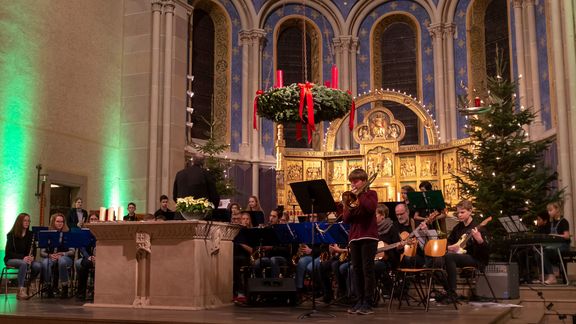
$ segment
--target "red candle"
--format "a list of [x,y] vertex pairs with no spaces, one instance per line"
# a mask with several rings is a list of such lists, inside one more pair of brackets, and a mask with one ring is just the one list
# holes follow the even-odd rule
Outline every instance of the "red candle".
[[329,81],[325,81],[325,86],[328,88],[330,88],[331,84],[331,82]]
[[474,106],[476,107],[480,107],[481,105],[481,101],[479,97],[475,97],[474,100]]
[[283,87],[283,71],[281,70],[277,70],[277,77],[276,84],[278,88]]
[[336,65],[333,65],[332,68],[331,73],[332,71],[332,87],[334,88],[338,88],[338,69]]

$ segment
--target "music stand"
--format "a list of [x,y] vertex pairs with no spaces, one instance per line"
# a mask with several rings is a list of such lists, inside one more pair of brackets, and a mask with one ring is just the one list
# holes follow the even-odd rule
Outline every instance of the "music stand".
[[[432,191],[412,192],[408,192],[407,195],[409,202],[409,208],[413,208],[413,210],[426,210],[428,215],[434,210],[442,210],[446,208],[445,202],[443,198],[442,191],[438,190],[430,190]],[[436,229],[440,230],[440,227],[437,218],[435,221],[436,225]]]
[[[319,180],[315,180],[291,183],[290,186],[295,197],[303,213],[308,214],[333,212],[337,211],[337,207],[332,195],[324,179]],[[303,314],[299,315],[298,319],[309,318],[315,315],[333,317],[337,317],[333,314],[316,310],[316,306],[315,295],[313,291],[312,296],[312,310]],[[311,283],[314,290],[315,265],[314,267],[315,260],[314,249],[312,249],[312,270]],[[311,239],[310,243],[313,247],[315,243],[315,234],[316,226],[312,222],[310,226]],[[301,241],[301,243],[309,243],[307,242]]]

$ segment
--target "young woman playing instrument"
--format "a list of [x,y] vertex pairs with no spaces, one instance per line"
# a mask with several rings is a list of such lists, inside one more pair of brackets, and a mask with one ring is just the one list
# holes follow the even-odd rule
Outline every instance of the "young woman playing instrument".
[[18,290],[17,299],[21,300],[25,300],[29,298],[25,286],[25,280],[27,275],[30,271],[29,282],[40,272],[41,268],[40,262],[34,261],[35,250],[34,252],[35,245],[33,243],[33,234],[30,230],[31,219],[29,215],[25,213],[20,213],[17,218],[11,230],[7,235],[4,261],[6,265],[15,268],[19,270],[18,275]]

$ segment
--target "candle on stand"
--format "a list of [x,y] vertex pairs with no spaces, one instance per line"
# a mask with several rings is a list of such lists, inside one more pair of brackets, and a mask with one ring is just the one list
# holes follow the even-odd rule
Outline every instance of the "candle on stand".
[[281,70],[277,70],[277,75],[276,84],[277,88],[283,87],[283,71]]
[[332,78],[331,83],[332,81],[332,87],[336,89],[337,87],[338,89],[338,69],[336,65],[333,65],[332,68],[331,73],[332,71]]
[[100,207],[99,212],[99,220],[101,221],[105,221],[106,209],[105,207]]
[[474,100],[474,106],[477,107],[481,107],[481,101],[479,97],[475,97]]

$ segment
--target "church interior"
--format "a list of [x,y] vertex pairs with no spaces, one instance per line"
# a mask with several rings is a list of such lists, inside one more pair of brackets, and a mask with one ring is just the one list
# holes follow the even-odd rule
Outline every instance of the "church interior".
[[[471,305],[390,312],[388,305],[376,308],[375,318],[412,321],[416,314],[425,322],[452,321],[519,323],[532,316],[553,323],[574,317],[576,260],[574,249],[576,202],[571,196],[576,187],[576,65],[576,2],[569,0],[1,0],[0,15],[0,256],[4,257],[9,234],[20,213],[28,213],[31,226],[50,226],[51,214],[68,212],[79,196],[85,209],[111,224],[89,226],[99,240],[100,255],[112,261],[95,272],[102,285],[95,284],[95,306],[76,302],[60,305],[35,297],[23,303],[3,277],[0,299],[1,322],[40,321],[44,311],[70,312],[75,321],[142,322],[269,322],[266,311],[278,312],[274,320],[291,322],[310,305],[305,303],[291,309],[234,307],[232,301],[232,275],[223,280],[207,266],[232,274],[234,228],[228,225],[217,226],[168,222],[156,228],[149,223],[125,224],[121,220],[132,203],[140,220],[159,209],[162,195],[167,195],[169,210],[177,209],[173,179],[199,152],[221,160],[227,192],[221,192],[219,201],[247,208],[249,199],[256,196],[265,216],[280,207],[290,222],[307,213],[294,191],[294,182],[324,181],[334,202],[340,202],[343,193],[351,190],[348,175],[357,168],[375,176],[370,186],[381,204],[402,201],[402,188],[427,182],[440,193],[450,216],[464,197],[458,177],[464,177],[469,161],[459,152],[478,145],[469,133],[471,119],[483,118],[479,109],[491,95],[489,80],[502,78],[514,82],[513,109],[533,112],[533,122],[523,127],[528,141],[549,143],[538,165],[547,167],[556,177],[552,186],[562,192],[561,216],[569,223],[570,251],[559,257],[568,262],[555,269],[566,285],[520,288],[519,303],[524,309],[514,315],[511,308],[478,310]],[[292,111],[277,108],[276,114],[295,114],[287,123],[263,117],[266,109],[276,109],[264,99],[292,86],[295,103]],[[337,93],[351,101],[338,116],[314,120],[310,102],[340,103],[322,93]],[[187,254],[173,253],[169,245],[184,247],[208,259],[184,264],[193,274],[163,269],[157,259],[173,262]],[[167,297],[155,313],[140,313],[154,302],[154,289],[162,299],[168,295],[203,300],[187,304]],[[154,280],[157,271],[195,283],[189,288]],[[329,308],[337,314],[330,322],[347,322],[356,319],[342,310]],[[132,252],[133,256],[126,263],[114,259]],[[455,215],[446,221],[450,230],[458,221]],[[541,303],[534,289],[551,298]],[[219,284],[203,285],[202,278],[210,278]],[[199,297],[187,290],[208,292]]]

